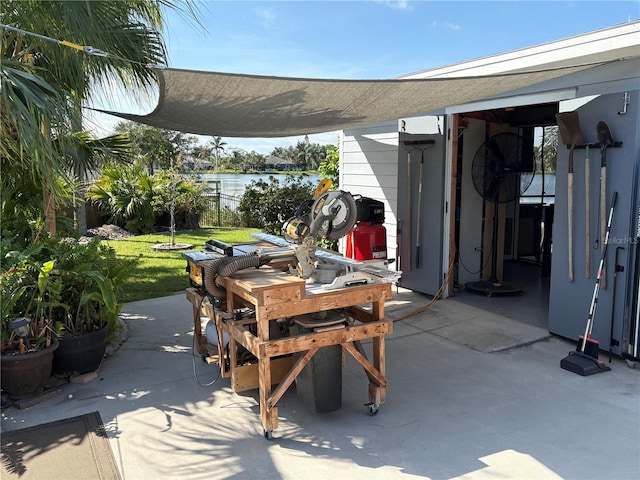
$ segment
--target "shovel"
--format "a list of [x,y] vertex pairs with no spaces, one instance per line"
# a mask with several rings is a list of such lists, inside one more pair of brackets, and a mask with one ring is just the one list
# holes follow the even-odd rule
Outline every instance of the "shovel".
[[574,168],[573,163],[574,146],[584,144],[579,122],[578,112],[574,111],[556,114],[556,118],[559,128],[560,135],[563,143],[570,146],[569,154],[567,187],[568,193],[567,205],[568,223],[568,280],[573,283],[574,274],[573,261],[573,172]]
[[[609,127],[604,121],[599,121],[596,126],[596,135],[600,145],[601,155],[600,189],[600,236],[601,248],[604,248],[603,241],[606,230],[606,175],[607,162],[606,158],[607,148],[615,143],[614,142]],[[605,268],[603,268],[601,287],[606,290],[606,281]]]

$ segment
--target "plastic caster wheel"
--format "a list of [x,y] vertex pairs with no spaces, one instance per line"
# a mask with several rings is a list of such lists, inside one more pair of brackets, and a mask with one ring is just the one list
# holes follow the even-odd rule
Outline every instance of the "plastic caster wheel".
[[378,404],[371,403],[367,405],[367,412],[369,416],[376,416],[379,410],[379,404]]
[[268,430],[264,430],[264,438],[267,440],[273,440],[273,432],[272,430],[266,431]]

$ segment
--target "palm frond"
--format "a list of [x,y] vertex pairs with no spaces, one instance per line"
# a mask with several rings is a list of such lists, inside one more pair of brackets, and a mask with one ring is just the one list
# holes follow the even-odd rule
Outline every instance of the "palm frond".
[[57,161],[51,137],[52,132],[63,132],[69,128],[66,124],[69,114],[69,106],[62,92],[39,76],[33,73],[34,68],[4,58],[0,64],[0,97],[2,101],[2,109],[0,113],[2,119],[1,126],[2,143],[0,149],[3,166],[13,163],[31,171],[32,175],[42,178],[56,174],[64,175],[64,170]]

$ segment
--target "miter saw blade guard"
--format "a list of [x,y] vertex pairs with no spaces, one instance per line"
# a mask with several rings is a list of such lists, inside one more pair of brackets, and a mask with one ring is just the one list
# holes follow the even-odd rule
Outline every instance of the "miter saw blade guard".
[[332,240],[336,240],[346,236],[355,224],[357,216],[357,207],[354,198],[350,193],[342,191],[331,191],[323,194],[318,197],[313,204],[310,215],[311,215],[310,232],[314,237],[321,236]]
[[317,199],[304,201],[297,210],[295,215],[286,221],[282,229],[283,237],[291,243],[305,243],[304,240],[310,237],[314,239],[323,237],[332,240],[336,240],[345,236],[355,224],[357,216],[357,207],[355,201],[350,193],[342,191],[330,191],[322,194]]
[[323,238],[336,240],[345,236],[355,226],[357,215],[357,207],[355,201],[350,193],[342,191],[328,191],[322,193],[314,200],[307,200],[300,205],[295,215],[285,222],[282,229],[283,236],[289,242],[295,244],[293,248],[298,262],[296,269],[298,275],[306,279],[310,278],[316,267],[316,238]]

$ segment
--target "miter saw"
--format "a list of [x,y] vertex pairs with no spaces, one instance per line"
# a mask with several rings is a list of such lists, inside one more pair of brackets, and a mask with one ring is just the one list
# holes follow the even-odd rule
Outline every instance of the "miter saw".
[[351,259],[318,246],[317,241],[321,239],[334,240],[347,236],[357,222],[358,208],[353,196],[345,191],[329,191],[332,181],[324,179],[319,184],[312,198],[302,203],[294,215],[283,224],[281,236],[255,232],[251,237],[274,247],[256,247],[252,245],[232,246],[216,240],[208,240],[206,252],[188,252],[183,254],[189,263],[187,267],[192,285],[203,288],[211,295],[223,297],[224,293],[219,287],[217,277],[227,277],[240,270],[270,264],[288,264],[290,273],[304,279],[311,284],[321,284],[323,289],[333,289],[364,284],[397,281],[403,272],[389,270],[383,265]]
[[320,182],[312,199],[306,201],[301,204],[294,216],[287,220],[282,228],[282,233],[285,240],[290,243],[297,259],[297,265],[290,267],[291,273],[296,274],[302,278],[308,279],[312,277],[318,268],[318,259],[316,253],[318,239],[323,238],[330,240],[336,240],[346,236],[356,223],[357,209],[355,201],[350,193],[342,191],[328,191],[331,182]]

